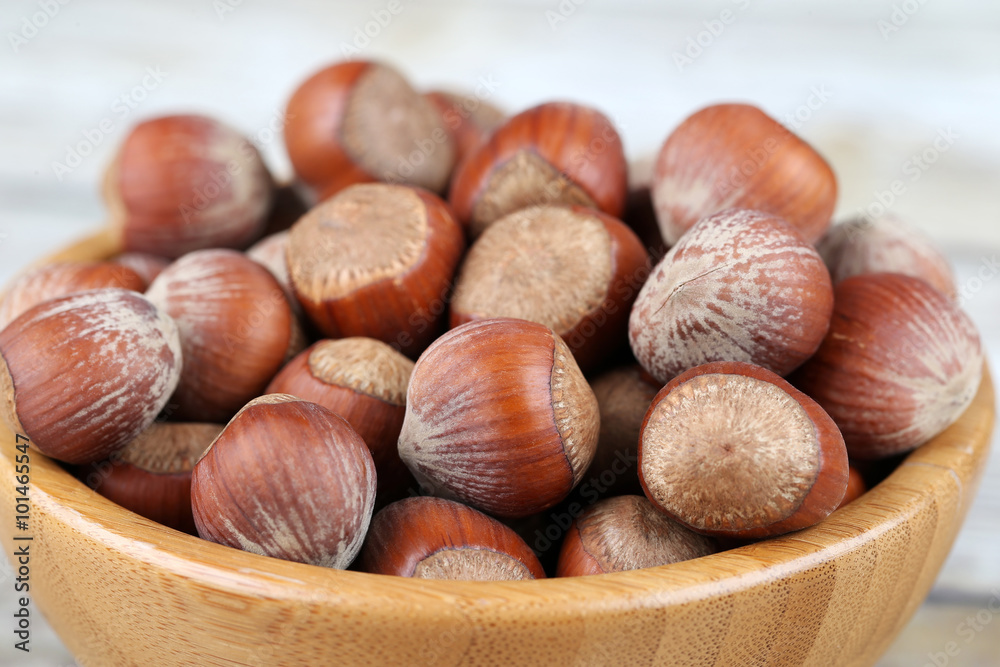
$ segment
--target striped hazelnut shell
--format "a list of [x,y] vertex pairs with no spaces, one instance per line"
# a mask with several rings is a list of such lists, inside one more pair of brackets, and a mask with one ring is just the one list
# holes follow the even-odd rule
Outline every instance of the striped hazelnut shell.
[[26,311],[0,333],[0,397],[0,415],[14,432],[26,435],[41,453],[68,463],[83,464],[106,458],[151,425],[167,402],[178,383],[182,365],[182,349],[177,326],[169,316],[140,294],[115,287],[78,293],[46,301]]
[[399,441],[399,454],[424,489],[438,496],[453,498],[501,517],[523,517],[548,508],[565,498],[582,477],[593,458],[600,426],[597,401],[566,344],[546,326],[521,320],[502,318],[472,322],[453,329],[434,342],[417,361],[408,387],[406,413]]
[[360,559],[362,570],[372,573],[427,579],[491,581],[541,579],[545,574],[535,554],[513,530],[492,518],[460,503],[434,497],[413,497],[396,502],[381,510],[374,518]]
[[622,216],[627,194],[627,166],[620,137],[609,119],[598,111],[581,105],[562,102],[550,102],[529,109],[514,116],[494,131],[489,140],[471,153],[456,167],[449,198],[457,217],[468,230],[471,237],[476,238],[494,221],[520,208],[548,204],[577,204],[596,208],[614,217]]

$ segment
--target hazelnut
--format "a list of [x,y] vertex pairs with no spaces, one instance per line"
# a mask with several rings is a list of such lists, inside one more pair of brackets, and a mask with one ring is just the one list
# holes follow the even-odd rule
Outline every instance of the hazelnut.
[[286,395],[272,394],[251,400],[229,423],[196,464],[192,478],[192,502],[194,519],[200,536],[211,541],[263,555],[344,570],[359,552],[374,509],[376,475],[372,459],[363,441],[344,420],[324,407]]
[[659,512],[644,496],[626,495],[606,499],[595,504],[574,521],[563,542],[556,573],[558,577],[577,576],[626,571],[669,564],[708,555],[717,551],[717,546],[712,539],[696,533]]
[[599,429],[598,403],[570,351],[560,337],[543,325],[515,319],[496,319],[471,322],[445,333],[420,356],[413,370],[407,394],[406,412],[398,445],[399,454],[419,482],[436,495],[452,497],[490,513],[505,517],[521,517],[542,511],[563,499],[577,485],[593,458]]
[[134,252],[125,252],[109,260],[112,263],[129,268],[140,276],[145,284],[142,290],[143,292],[155,279],[171,262],[170,260],[150,253]]
[[480,145],[490,136],[492,132],[506,120],[505,114],[496,107],[475,95],[462,95],[444,91],[431,91],[424,94],[425,98],[432,103],[441,115],[444,125],[451,135],[456,151],[456,164]]
[[296,316],[302,316],[302,308],[292,286],[287,264],[287,250],[289,231],[285,230],[268,236],[259,241],[246,251],[246,256],[267,269],[275,278],[285,293],[291,307]]
[[465,247],[462,232],[445,203],[431,193],[410,187],[384,184],[354,185],[314,208],[291,228],[287,250],[288,266],[293,287],[309,318],[329,338],[364,336],[390,343],[408,355],[416,355],[439,334],[449,293],[450,284]]
[[799,230],[805,240],[811,243],[820,238],[827,228],[836,202],[837,186],[835,175],[825,160],[810,146],[777,121],[756,107],[744,104],[718,104],[703,109],[690,116],[666,139],[655,161],[652,185],[652,195],[663,237],[670,246],[677,242],[685,231],[702,218],[732,207],[758,210],[782,217]]
[[627,166],[620,137],[610,121],[600,112],[581,105],[553,102],[534,107],[514,116],[494,131],[488,141],[468,155],[456,169],[449,198],[458,219],[467,227],[472,238],[476,238],[494,221],[521,208],[547,204],[576,204],[596,208],[614,217],[621,217],[627,192]]
[[104,195],[111,212],[112,222],[121,233],[125,249],[175,258],[195,250],[218,247],[245,248],[262,234],[271,203],[273,182],[256,148],[236,131],[212,119],[200,116],[184,115],[162,117],[140,123],[130,132],[105,176]]
[[107,460],[95,463],[82,470],[80,475],[89,486],[105,497],[127,509],[161,524],[189,534],[196,534],[191,505],[191,477],[195,463],[223,429],[223,425],[194,423],[178,423],[156,422]]
[[771,371],[741,362],[716,362],[692,368],[673,379],[657,394],[643,421],[639,446],[640,481],[649,500],[662,511],[698,533],[743,539],[768,537],[808,527],[823,519],[838,507],[845,494],[848,480],[848,461],[844,441],[835,424],[817,403]]
[[845,495],[838,508],[842,507],[857,499],[867,492],[867,486],[859,470],[852,465],[849,468],[849,472],[847,488]]
[[175,418],[182,421],[224,423],[249,400],[260,395],[284,362],[301,349],[302,338],[284,293],[277,281],[265,268],[235,250],[199,250],[180,258],[160,274],[147,291],[147,297],[177,321],[185,363],[173,401],[176,405]]
[[132,269],[108,262],[62,262],[46,265],[27,271],[11,283],[0,301],[0,329],[34,306],[50,299],[89,290],[114,287],[139,292],[144,291],[147,283]]
[[599,406],[600,422],[599,438],[594,458],[584,478],[597,480],[593,487],[600,487],[602,497],[642,493],[638,478],[637,461],[638,447],[641,425],[651,403],[660,388],[660,384],[654,384],[637,364],[613,369],[594,378],[591,385]]
[[462,504],[438,498],[416,497],[394,502],[375,515],[360,558],[362,569],[367,572],[425,579],[489,581],[542,579],[546,576],[534,553],[515,532],[498,521]]
[[84,292],[49,300],[29,309],[0,332],[0,397],[0,416],[14,432],[26,435],[43,454],[68,463],[83,464],[106,458],[151,425],[177,385],[181,370],[182,354],[177,328],[173,320],[140,294],[115,287]]
[[891,214],[887,214],[875,220],[854,219],[832,227],[816,246],[827,266],[835,284],[851,276],[872,273],[899,273],[923,279],[951,299],[955,299],[957,295],[954,277],[946,259],[923,234]]
[[288,394],[322,405],[345,419],[363,439],[373,456],[378,476],[378,498],[380,502],[401,497],[413,479],[399,457],[397,443],[404,418],[407,387],[414,363],[386,344],[369,338],[353,337],[344,339],[320,341],[295,357],[280,371],[267,388],[266,392]]
[[629,228],[619,221],[592,209],[581,207],[546,206],[521,209],[498,220],[487,229],[471,247],[459,272],[451,305],[450,320],[452,328],[468,321],[501,317],[519,318],[540,323],[552,329],[568,344],[582,369],[589,370],[608,357],[626,338],[629,311],[649,270],[648,257],[639,240]]
[[366,61],[344,61],[321,70],[302,83],[289,100],[286,117],[285,140],[289,156],[298,177],[321,193],[322,200],[353,184],[380,181],[409,184],[440,193],[446,188],[454,163],[455,151],[451,136],[442,125],[442,119],[434,106],[412,88],[408,81],[395,69],[383,64]]
[[983,350],[973,322],[950,299],[920,279],[899,274],[879,273],[849,277],[836,286],[831,328],[814,356],[797,372],[792,381],[824,407],[842,431],[850,456],[860,459],[883,458],[908,451],[929,440],[955,421],[972,401],[982,377]]
[[828,328],[833,305],[833,292],[829,274],[816,250],[782,219],[762,212],[732,209],[702,220],[679,241],[654,270],[640,292],[631,313],[629,325],[630,344],[639,363],[661,383],[689,368],[712,361],[747,361],[785,376],[816,351]]

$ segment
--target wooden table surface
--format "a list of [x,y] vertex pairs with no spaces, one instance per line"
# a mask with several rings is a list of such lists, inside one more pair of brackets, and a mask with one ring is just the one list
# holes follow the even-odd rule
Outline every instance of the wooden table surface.
[[[100,226],[104,213],[97,190],[101,172],[130,125],[152,114],[192,110],[219,116],[253,137],[278,176],[290,173],[281,140],[267,130],[280,126],[285,99],[303,78],[353,45],[363,57],[383,58],[402,68],[418,85],[481,90],[504,109],[517,110],[546,99],[569,98],[596,105],[616,120],[632,160],[644,164],[676,123],[698,107],[721,99],[756,102],[816,145],[835,167],[841,186],[838,218],[887,200],[893,180],[904,180],[905,194],[893,197],[888,207],[927,232],[944,248],[956,270],[965,305],[982,332],[995,374],[1000,365],[1000,123],[1000,3],[981,0],[959,3],[893,1],[825,3],[784,0],[718,0],[708,3],[644,0],[543,0],[539,1],[377,0],[366,2],[211,0],[130,3],[123,0],[4,0],[0,12],[6,43],[0,52],[0,280],[5,281],[26,263]],[[993,457],[964,529],[928,601],[880,665],[1000,665],[1000,457]],[[22,667],[72,665],[72,658],[36,615],[30,655],[15,652],[7,630],[0,640],[0,664]],[[10,565],[0,560],[0,627],[9,629],[15,599]]]

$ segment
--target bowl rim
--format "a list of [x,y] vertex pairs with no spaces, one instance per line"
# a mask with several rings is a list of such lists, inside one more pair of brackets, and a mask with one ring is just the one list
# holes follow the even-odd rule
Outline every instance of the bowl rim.
[[[943,488],[958,488],[960,512],[965,513],[974,494],[964,491],[977,485],[989,447],[996,407],[989,367],[984,363],[982,380],[972,403],[953,425],[921,447],[910,453],[888,477],[864,495],[813,527],[779,537],[684,562],[633,571],[580,577],[511,582],[430,581],[331,569],[254,554],[187,535],[130,512],[99,495],[56,462],[33,450],[31,477],[33,506],[83,538],[124,554],[130,558],[204,586],[237,594],[292,601],[332,603],[348,608],[357,607],[372,615],[389,614],[392,607],[417,609],[428,616],[486,605],[496,614],[519,619],[632,609],[636,606],[676,605],[748,589],[815,567],[864,546],[900,524],[937,499]],[[48,262],[86,257],[107,259],[121,249],[116,238],[108,228],[44,259]],[[13,446],[6,446],[0,459],[0,470],[12,466]],[[8,442],[15,437],[4,428]]]

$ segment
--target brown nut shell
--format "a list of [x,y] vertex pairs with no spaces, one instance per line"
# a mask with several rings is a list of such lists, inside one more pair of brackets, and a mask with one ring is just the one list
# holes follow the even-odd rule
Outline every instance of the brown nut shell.
[[408,489],[415,485],[409,472],[399,457],[397,444],[405,413],[406,391],[414,363],[386,344],[370,338],[353,337],[344,339],[319,341],[295,357],[276,375],[267,388],[267,393],[289,394],[322,405],[345,419],[362,438],[372,453],[378,476],[378,500],[380,504],[402,497]]
[[115,287],[83,292],[46,301],[23,313],[0,333],[0,395],[3,399],[0,414],[13,432],[26,435],[43,454],[68,463],[83,464],[106,458],[151,425],[167,402],[178,383],[182,364],[182,350],[176,325],[171,318],[142,295]]
[[171,416],[177,420],[225,423],[249,400],[260,395],[285,361],[301,349],[298,328],[283,290],[269,271],[241,253],[229,250],[204,250],[190,253],[175,262],[158,276],[147,292],[147,297],[177,321],[186,363],[173,400],[177,407]]
[[452,137],[456,152],[456,164],[487,140],[494,130],[507,119],[504,113],[481,97],[478,93],[465,95],[444,91],[430,91],[423,95],[431,102],[441,115],[444,125]]
[[856,218],[834,226],[817,242],[816,247],[830,271],[834,284],[854,275],[873,273],[899,273],[922,279],[953,300],[958,296],[954,277],[946,259],[927,237],[892,214],[887,214],[877,219]]
[[628,227],[616,219],[586,207],[545,206],[522,209],[495,221],[472,245],[459,271],[451,304],[450,323],[452,327],[475,320],[503,317],[519,318],[540,323],[554,330],[569,346],[582,369],[589,371],[613,355],[626,339],[629,311],[649,270],[648,257],[639,240]]
[[462,504],[439,498],[417,497],[398,501],[381,510],[374,518],[361,557],[362,569],[367,572],[425,579],[492,581],[537,579],[546,578],[543,569],[532,551],[514,531],[496,520]]
[[288,241],[287,256],[292,285],[308,317],[329,338],[360,336],[378,339],[400,349],[405,355],[416,356],[436,337],[442,325],[452,279],[464,249],[464,237],[446,204],[428,191],[398,185],[366,184],[352,186],[317,206],[292,227]]
[[638,446],[643,419],[652,401],[660,389],[660,385],[643,373],[637,364],[613,369],[593,378],[591,385],[599,405],[600,417],[599,439],[594,458],[584,478],[598,480],[594,486],[600,485],[602,497],[642,493],[637,466]]
[[849,277],[837,285],[831,328],[816,353],[791,379],[796,385],[823,406],[841,429],[853,459],[879,459],[906,452],[928,441],[956,420],[973,400],[983,373],[983,350],[974,323],[950,299],[920,279],[899,274],[881,273]]
[[210,118],[192,115],[161,116],[141,123],[132,129],[105,175],[104,196],[112,214],[112,222],[121,233],[125,249],[174,258],[195,250],[222,247],[243,249],[263,233],[273,194],[273,182],[255,146],[233,129]]
[[145,283],[144,291],[162,271],[172,262],[168,259],[154,254],[138,252],[125,252],[109,260],[112,263],[127,267],[139,275]]
[[647,498],[662,511],[698,533],[743,539],[767,537],[805,528],[825,518],[841,504],[848,484],[848,460],[843,438],[834,422],[816,402],[767,369],[740,362],[715,362],[693,368],[671,380],[656,396],[644,420],[639,448],[639,477]]
[[763,211],[782,217],[799,230],[806,241],[813,242],[820,238],[829,225],[837,197],[836,177],[828,164],[812,147],[757,107],[744,104],[718,104],[702,109],[689,117],[665,140],[654,166],[652,194],[663,238],[671,245],[677,242],[685,231],[706,216],[734,207]]
[[534,107],[514,116],[494,131],[489,140],[471,153],[457,167],[452,183],[449,199],[457,217],[467,228],[471,237],[476,238],[494,221],[521,208],[549,204],[577,204],[596,208],[614,217],[622,216],[627,192],[627,166],[620,137],[609,119],[598,111],[581,105],[562,102],[551,102]]
[[399,441],[399,454],[421,485],[436,495],[455,498],[499,517],[524,517],[557,504],[577,485],[593,458],[600,424],[597,402],[566,344],[547,327],[515,318],[476,321],[451,330],[432,344],[416,363],[408,388],[406,413]]
[[285,139],[290,159],[298,177],[321,193],[323,200],[354,184],[381,181],[414,185],[441,193],[447,185],[455,159],[452,137],[442,125],[441,117],[433,105],[413,89],[398,71],[384,64],[360,60],[341,62],[321,70],[302,83],[289,100],[286,116]]
[[192,478],[192,507],[199,535],[211,541],[263,555],[338,569],[346,569],[360,549],[373,512],[376,478],[373,461],[363,441],[343,419],[319,405],[285,395],[272,394],[252,400],[232,420],[196,464]]
[[103,496],[129,510],[158,523],[191,534],[196,534],[191,503],[191,476],[195,463],[223,429],[222,425],[212,424],[156,422],[107,460],[98,462],[81,470],[79,475],[85,483]]
[[662,383],[693,366],[714,361],[742,361],[759,365],[783,376],[803,363],[819,346],[828,328],[833,306],[833,292],[830,276],[818,253],[788,223],[770,214],[733,208],[706,218],[690,230],[656,267],[640,292],[630,315],[629,333],[632,350],[642,367]]
[[606,499],[596,503],[575,520],[563,541],[556,573],[558,577],[579,576],[627,571],[689,560],[716,552],[718,548],[712,539],[694,532],[658,511],[646,497],[634,495],[626,495]]
[[43,266],[27,271],[16,278],[6,290],[0,302],[0,329],[34,306],[50,299],[88,290],[113,287],[140,292],[146,289],[147,282],[133,269],[110,262],[60,262]]

